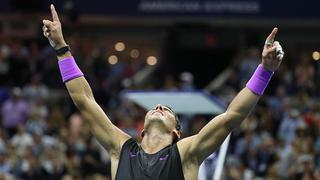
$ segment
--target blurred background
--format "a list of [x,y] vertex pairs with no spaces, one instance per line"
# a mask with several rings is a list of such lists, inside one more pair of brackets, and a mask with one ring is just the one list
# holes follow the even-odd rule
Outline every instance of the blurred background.
[[[53,1],[37,0],[0,0],[0,104],[1,108],[0,125],[0,179],[110,179],[110,157],[90,134],[87,123],[75,108],[61,80],[54,51],[42,34],[42,19],[51,19],[49,12],[49,4],[54,3],[62,21],[65,38],[91,86],[97,101],[115,124],[123,130],[139,140],[146,110],[122,98],[121,93],[126,90],[148,90],[181,91],[204,90],[214,95],[227,105],[251,76],[260,61],[261,51],[266,37],[276,25],[280,29],[277,38],[281,43],[286,54],[282,64],[270,83],[266,92],[253,112],[232,135],[222,177],[226,179],[320,179],[320,109],[319,92],[320,69],[318,60],[320,59],[320,14],[318,13],[319,1],[299,1],[251,0],[245,1],[195,0],[191,1],[175,0],[132,0],[128,1],[70,0]],[[198,132],[214,115],[195,115],[190,116],[180,115],[184,137]],[[207,173],[202,176],[212,180],[212,174],[208,165]]]

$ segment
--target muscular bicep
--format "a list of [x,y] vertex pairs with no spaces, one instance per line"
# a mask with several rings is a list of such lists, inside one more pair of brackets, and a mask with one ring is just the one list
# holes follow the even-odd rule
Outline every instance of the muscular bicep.
[[190,146],[186,152],[190,153],[190,154],[198,157],[199,162],[203,161],[205,158],[216,150],[232,130],[240,125],[243,120],[248,116],[258,101],[260,96],[257,95],[247,88],[245,88],[238,93],[238,94],[232,101],[228,107],[226,112],[218,116],[213,119],[196,135],[194,139],[190,144],[185,146]]
[[216,150],[222,143],[227,136],[231,131],[230,125],[228,123],[228,116],[224,113],[214,118],[204,127],[203,127],[199,133],[184,140],[185,141],[181,140],[179,149],[181,149],[181,156],[192,157],[193,157],[195,163],[201,164],[202,161]]

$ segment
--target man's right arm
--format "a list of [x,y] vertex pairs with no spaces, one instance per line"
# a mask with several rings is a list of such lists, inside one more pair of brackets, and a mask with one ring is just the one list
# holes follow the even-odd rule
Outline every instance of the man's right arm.
[[119,153],[122,146],[125,141],[131,137],[123,132],[113,124],[95,100],[90,87],[86,79],[82,76],[69,81],[65,83],[69,93],[74,103],[84,117],[88,121],[91,131],[101,144],[110,152],[115,153]]
[[[83,76],[78,76],[78,77],[69,79],[65,82],[66,86],[71,97],[74,103],[80,111],[83,116],[88,120],[90,127],[92,133],[104,147],[106,149],[112,154],[119,153],[124,142],[131,137],[125,133],[115,126],[114,126],[110,120],[100,107],[95,100],[89,84]],[[47,20],[43,20],[43,30],[44,36],[48,38],[50,44],[54,49],[58,49],[67,45],[64,40],[62,32],[61,24],[56,11],[53,5],[51,5],[51,9],[52,17],[53,21]],[[69,58],[73,58],[71,52],[68,51],[62,55],[57,56],[59,61],[62,61]]]

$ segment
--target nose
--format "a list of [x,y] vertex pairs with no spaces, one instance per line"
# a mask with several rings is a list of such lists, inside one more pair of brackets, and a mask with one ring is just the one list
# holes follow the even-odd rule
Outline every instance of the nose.
[[158,110],[163,111],[163,106],[160,104],[158,104],[155,109]]

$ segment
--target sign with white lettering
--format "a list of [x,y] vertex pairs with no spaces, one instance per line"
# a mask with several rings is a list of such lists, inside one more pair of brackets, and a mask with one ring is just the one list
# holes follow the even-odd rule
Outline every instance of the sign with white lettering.
[[99,0],[90,0],[89,4],[87,0],[77,0],[77,9],[85,13],[95,13],[119,16],[133,16],[140,17],[157,16],[163,17],[170,16],[189,17],[187,16],[196,17],[216,17],[247,18],[320,18],[320,14],[318,12],[318,7],[320,7],[320,1],[310,1],[302,4],[301,1],[278,0],[128,0],[124,1],[114,0],[103,1]]

